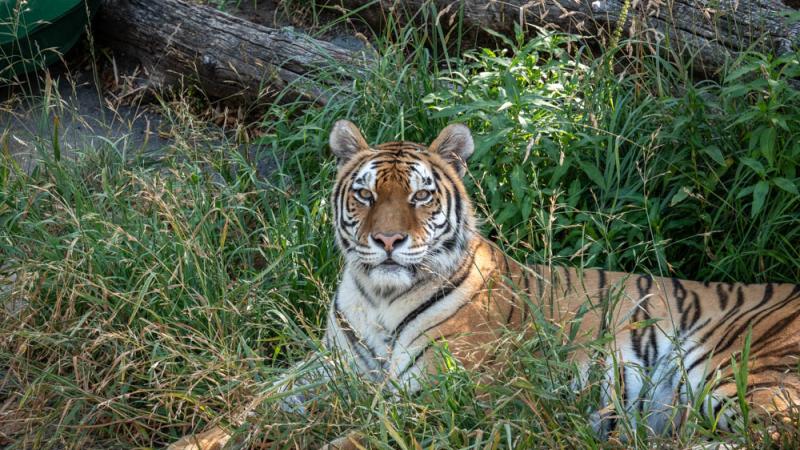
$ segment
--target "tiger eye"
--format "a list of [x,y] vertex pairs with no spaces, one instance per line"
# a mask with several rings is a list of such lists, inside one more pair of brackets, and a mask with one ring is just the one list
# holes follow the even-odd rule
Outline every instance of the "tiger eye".
[[371,200],[372,198],[372,194],[370,190],[366,189],[361,189],[358,191],[358,195],[361,199],[366,200]]
[[420,190],[415,193],[413,197],[415,201],[420,201],[420,202],[428,200],[431,196],[432,195],[430,191],[424,190]]

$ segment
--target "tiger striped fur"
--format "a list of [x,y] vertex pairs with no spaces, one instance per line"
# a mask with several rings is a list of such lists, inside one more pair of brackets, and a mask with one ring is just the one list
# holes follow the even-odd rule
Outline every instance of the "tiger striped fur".
[[[737,398],[730,357],[741,353],[746,334],[751,334],[747,399],[756,411],[781,414],[800,403],[800,376],[797,369],[800,352],[800,284],[776,284],[706,283],[601,270],[520,265],[476,232],[474,212],[461,180],[474,145],[469,130],[461,125],[447,126],[429,147],[402,141],[369,146],[354,123],[339,120],[330,135],[330,145],[340,164],[331,200],[336,239],[346,261],[341,281],[329,308],[324,345],[371,381],[391,380],[411,391],[419,388],[422,375],[437,369],[434,350],[438,342],[447,341],[449,350],[464,367],[483,371],[501,366],[494,343],[509,329],[530,333],[533,313],[565,329],[577,326],[576,340],[587,343],[603,335],[613,336],[606,353],[605,393],[617,388],[627,410],[639,409],[654,434],[679,427],[681,416],[673,414],[672,405],[687,403],[689,395],[708,383],[715,383],[700,414],[718,414],[727,400]],[[597,355],[586,350],[572,355],[585,383],[591,368],[597,366]],[[612,427],[617,414],[599,404],[595,419],[598,432],[605,435]],[[720,428],[729,428],[733,418],[728,412],[718,419]]]

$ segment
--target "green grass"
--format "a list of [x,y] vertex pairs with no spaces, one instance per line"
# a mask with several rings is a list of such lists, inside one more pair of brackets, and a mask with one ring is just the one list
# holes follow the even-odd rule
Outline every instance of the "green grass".
[[[298,101],[272,106],[261,119],[258,157],[276,168],[266,177],[259,176],[255,163],[235,139],[197,141],[206,129],[181,97],[162,104],[177,139],[159,162],[116,148],[86,149],[74,159],[57,158],[51,136],[40,141],[38,166],[29,174],[17,167],[6,150],[0,152],[0,304],[24,304],[20,311],[0,308],[0,443],[12,448],[159,447],[216,420],[226,422],[235,409],[263,391],[288,363],[315,348],[327,306],[342,264],[333,243],[328,200],[336,168],[325,144],[332,122],[345,117],[357,123],[372,142],[400,139],[428,142],[450,121],[464,122],[474,130],[477,144],[467,184],[483,219],[483,231],[519,260],[662,274],[702,280],[798,282],[800,273],[800,200],[797,168],[800,161],[800,92],[789,83],[800,71],[796,52],[777,59],[750,52],[731,62],[718,80],[694,81],[681,67],[649,55],[610,74],[608,62],[619,48],[595,55],[569,36],[554,34],[505,42],[502,48],[457,53],[459,43],[434,28],[393,26],[373,43],[380,54],[373,66],[321,107]],[[753,424],[735,435],[714,434],[714,425],[692,414],[676,437],[649,437],[624,420],[620,428],[628,441],[597,442],[587,420],[599,401],[597,385],[577,391],[570,387],[576,371],[566,360],[573,348],[557,331],[540,323],[543,332],[528,342],[509,334],[509,368],[496,383],[481,386],[476,375],[454,368],[443,349],[444,373],[420,396],[391,399],[347,374],[319,389],[315,420],[279,412],[272,401],[265,401],[258,417],[239,431],[247,443],[266,441],[317,445],[353,429],[362,429],[376,448],[588,448],[659,445],[686,446],[714,438],[765,448],[770,442],[754,438],[763,425]],[[783,446],[798,442],[797,431],[785,434]]]

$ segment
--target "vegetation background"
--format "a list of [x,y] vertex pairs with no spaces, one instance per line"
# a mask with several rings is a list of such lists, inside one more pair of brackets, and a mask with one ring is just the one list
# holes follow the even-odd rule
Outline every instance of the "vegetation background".
[[[687,423],[675,436],[649,437],[632,410],[610,441],[597,441],[588,423],[599,395],[596,385],[573,390],[574,369],[565,361],[572,344],[557,329],[524,343],[510,334],[512,368],[479,399],[474,394],[477,378],[454,367],[441,349],[446,370],[423,395],[388,401],[377,388],[344,374],[335,383],[312,387],[318,400],[313,419],[279,412],[269,383],[292,362],[314,348],[342,263],[333,243],[328,198],[336,170],[326,141],[332,122],[345,117],[357,123],[372,142],[402,139],[428,143],[449,122],[463,122],[473,129],[477,143],[466,182],[483,220],[482,231],[520,261],[647,273],[693,279],[752,282],[800,280],[800,94],[800,61],[795,51],[779,57],[745,51],[713,78],[698,79],[691,64],[662,49],[653,53],[633,36],[602,48],[587,46],[576,36],[545,32],[535,38],[499,39],[491,47],[465,51],[459,36],[446,35],[436,24],[437,11],[425,11],[423,26],[389,25],[372,39],[377,61],[321,107],[299,99],[270,105],[254,118],[218,132],[208,124],[205,99],[191,89],[156,98],[172,143],[156,157],[115,144],[85,149],[73,158],[61,158],[58,134],[42,137],[34,169],[24,171],[9,153],[5,133],[0,137],[0,322],[0,444],[13,448],[157,448],[212,422],[229,423],[236,408],[257,395],[266,398],[257,417],[238,429],[241,445],[266,444],[287,448],[318,445],[357,427],[375,448],[530,448],[683,447],[720,441],[756,448],[799,446],[797,423],[789,423],[776,443],[761,423],[747,422],[734,434],[718,433],[713,422],[681,407]],[[312,23],[326,11],[294,5]],[[342,22],[358,20],[347,13],[338,13]]]

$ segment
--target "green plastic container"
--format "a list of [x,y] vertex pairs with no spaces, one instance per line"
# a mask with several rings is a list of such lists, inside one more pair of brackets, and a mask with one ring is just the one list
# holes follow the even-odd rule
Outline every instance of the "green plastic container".
[[0,0],[0,79],[8,78],[41,68],[54,62],[62,55],[72,48],[86,30],[87,26],[100,4],[100,0]]

